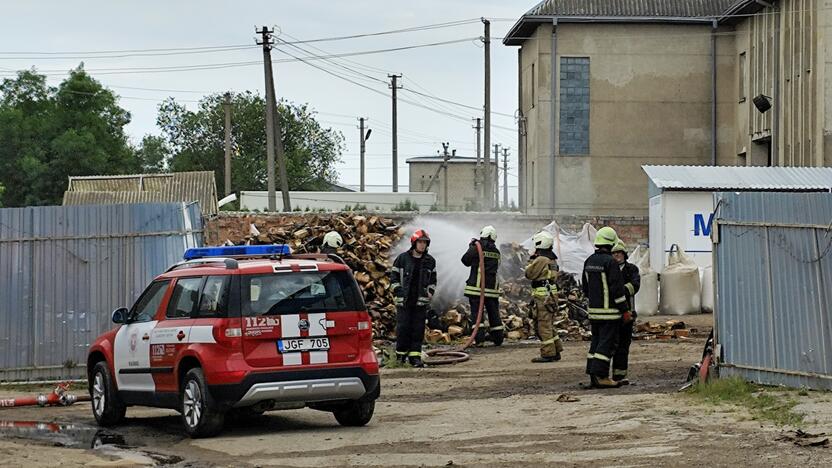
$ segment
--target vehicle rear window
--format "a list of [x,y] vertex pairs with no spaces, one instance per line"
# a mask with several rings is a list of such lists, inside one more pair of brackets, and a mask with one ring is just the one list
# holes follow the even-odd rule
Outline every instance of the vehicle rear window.
[[304,272],[280,273],[264,275],[245,275],[241,277],[241,298],[242,312],[245,316],[292,314],[302,312],[314,313],[321,312],[354,311],[365,309],[363,299],[352,276],[346,271],[332,271],[328,272]]

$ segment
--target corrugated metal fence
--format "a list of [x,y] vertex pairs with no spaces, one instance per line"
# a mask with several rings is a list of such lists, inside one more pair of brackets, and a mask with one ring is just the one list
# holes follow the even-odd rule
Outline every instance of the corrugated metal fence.
[[90,342],[99,334],[111,328],[110,316],[113,309],[122,306],[130,306],[152,278],[180,259],[185,248],[202,245],[202,221],[198,204],[169,203],[165,204],[105,205],[58,207],[0,208],[0,380],[39,379],[83,376],[86,352]]
[[722,350],[721,375],[738,375],[748,380],[764,384],[819,389],[832,389],[832,193],[747,193],[715,193],[716,202],[714,261],[715,268],[717,341]]

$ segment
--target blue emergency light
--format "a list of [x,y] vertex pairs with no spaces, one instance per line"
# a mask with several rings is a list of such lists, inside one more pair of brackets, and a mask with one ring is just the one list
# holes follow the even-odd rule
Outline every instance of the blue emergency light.
[[184,260],[191,260],[203,258],[218,257],[264,256],[284,256],[292,254],[289,246],[284,244],[273,244],[271,245],[230,246],[197,248],[191,248],[186,250],[183,256]]

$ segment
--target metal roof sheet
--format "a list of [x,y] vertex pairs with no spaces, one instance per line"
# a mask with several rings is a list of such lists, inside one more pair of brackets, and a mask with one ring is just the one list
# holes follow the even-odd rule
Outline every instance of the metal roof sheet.
[[527,12],[525,16],[597,16],[620,17],[715,17],[720,15],[736,2],[736,0],[544,0]]
[[832,168],[824,167],[761,167],[705,166],[657,166],[645,165],[641,167],[655,186],[660,189],[669,190],[701,190],[705,191],[722,190],[806,191],[832,191]]
[[64,194],[63,205],[118,204],[159,202],[199,202],[204,215],[212,215],[218,213],[216,184],[213,170],[159,174],[112,175],[70,177],[68,190]]

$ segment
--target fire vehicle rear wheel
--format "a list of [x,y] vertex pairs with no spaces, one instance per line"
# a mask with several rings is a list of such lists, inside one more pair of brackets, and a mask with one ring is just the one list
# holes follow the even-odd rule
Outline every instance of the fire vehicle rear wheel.
[[105,361],[100,361],[94,366],[91,378],[89,383],[93,414],[98,424],[105,427],[113,426],[121,422],[124,418],[126,411],[126,407],[121,401],[116,390],[108,365]]
[[181,394],[181,416],[186,433],[192,438],[210,437],[218,434],[223,428],[225,414],[221,411],[208,390],[203,372],[200,368],[195,368],[188,371],[182,383]]
[[358,400],[346,404],[339,408],[334,410],[333,413],[337,421],[343,426],[363,426],[369,423],[374,413],[375,400],[366,401]]

